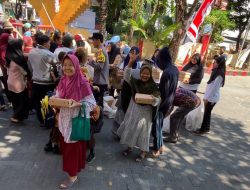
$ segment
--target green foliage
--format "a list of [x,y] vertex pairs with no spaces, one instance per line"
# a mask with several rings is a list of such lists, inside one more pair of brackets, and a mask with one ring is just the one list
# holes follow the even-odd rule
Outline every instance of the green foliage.
[[250,17],[250,0],[239,0],[237,1],[233,0],[229,0],[228,8],[230,11],[230,13],[229,18],[233,21],[234,21],[237,30],[239,30],[239,34],[237,40],[236,51],[238,51],[242,35],[242,34],[246,28],[248,23],[249,23]]
[[[109,14],[107,20],[107,31],[112,34],[116,34],[121,35],[122,39],[128,39],[132,29],[133,33],[133,37],[138,40],[143,38],[152,40],[155,44],[157,46],[165,45],[169,43],[170,39],[170,34],[180,26],[177,24],[173,24],[173,21],[171,17],[175,9],[173,5],[174,0],[169,1],[155,0],[132,0],[124,1],[108,0],[108,12]],[[171,15],[166,17],[166,14]],[[169,9],[169,12],[166,10]]]
[[204,22],[203,26],[207,24],[212,24],[213,28],[212,34],[212,38],[211,38],[214,43],[220,42],[223,41],[223,37],[221,35],[222,31],[228,29],[235,29],[235,23],[229,19],[229,13],[228,11],[218,10],[212,10],[209,16],[206,17]]

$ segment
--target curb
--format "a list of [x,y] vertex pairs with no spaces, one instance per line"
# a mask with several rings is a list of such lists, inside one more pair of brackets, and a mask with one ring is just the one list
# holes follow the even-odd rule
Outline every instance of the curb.
[[[250,71],[233,70],[227,70],[226,73],[227,76],[250,76]],[[211,74],[211,69],[207,68],[205,68],[205,73],[210,74]],[[177,66],[178,70],[181,71],[183,67],[184,66]]]

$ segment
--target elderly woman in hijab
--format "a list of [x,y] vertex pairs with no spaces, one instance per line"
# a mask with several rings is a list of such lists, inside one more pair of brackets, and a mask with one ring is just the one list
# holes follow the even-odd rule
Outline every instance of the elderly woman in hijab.
[[[123,153],[124,156],[128,156],[132,151],[132,147],[138,147],[141,151],[140,155],[136,159],[137,162],[143,161],[141,160],[145,158],[147,152],[149,152],[149,143],[150,135],[152,124],[152,118],[153,106],[157,106],[160,101],[160,94],[157,86],[152,77],[152,67],[147,64],[143,64],[140,70],[140,79],[136,79],[131,76],[132,67],[136,56],[131,56],[132,61],[131,59],[129,63],[128,62],[128,66],[125,70],[124,80],[131,86],[132,91],[132,95],[127,112],[126,112],[124,120],[118,130],[117,133],[121,140],[120,139],[121,144],[125,144],[129,146]],[[143,105],[135,103],[135,93],[147,94],[153,96],[155,100],[152,105]]]
[[172,60],[168,47],[163,47],[160,51],[156,58],[156,63],[159,68],[164,71],[163,72],[160,81],[159,88],[161,96],[161,103],[159,107],[159,109],[155,115],[153,122],[152,130],[152,134],[154,138],[153,141],[153,154],[155,157],[159,156],[162,151],[163,142],[162,137],[162,129],[164,117],[168,116],[171,112],[172,110],[172,106],[174,99],[174,98],[178,83],[178,70],[176,66],[172,63]]
[[30,78],[30,74],[27,63],[22,51],[23,41],[20,39],[13,39],[9,41],[7,49],[5,58],[6,60],[6,65],[8,69],[8,87],[11,97],[13,106],[13,110],[14,112],[11,121],[15,123],[19,123],[18,122],[28,118],[28,109],[27,105],[28,99],[28,92],[26,87],[27,85],[27,77]]
[[[133,61],[132,68],[133,69],[139,69],[140,67],[140,63],[139,48],[137,47],[132,47],[130,50],[129,54],[127,56],[124,61],[124,70],[127,67],[130,61]],[[122,110],[123,108],[124,113],[126,113],[131,97],[132,93],[130,85],[126,82],[128,81],[124,81],[122,85],[121,96]],[[132,60],[130,60],[131,55],[134,59]]]

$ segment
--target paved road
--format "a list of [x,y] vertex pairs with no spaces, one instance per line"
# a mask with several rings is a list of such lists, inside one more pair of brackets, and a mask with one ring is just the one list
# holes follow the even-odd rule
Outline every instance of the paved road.
[[[226,190],[230,189],[241,190],[250,190],[250,89],[250,77],[227,77],[225,86],[222,91],[222,99],[215,108],[212,120],[212,132],[207,136],[203,137],[195,136],[184,130],[181,131],[181,135],[180,142],[176,144],[166,144],[166,153],[158,159],[154,160],[150,158],[139,164],[134,162],[137,152],[132,155],[128,158],[124,158],[121,153],[124,148],[112,136],[110,132],[112,125],[112,120],[105,120],[105,125],[101,134],[97,134],[96,160],[90,164],[80,173],[80,181],[74,189],[89,190],[160,190]],[[43,153],[43,147],[47,140],[49,131],[38,127],[34,117],[26,121],[24,125],[14,125],[9,123],[8,119],[11,114],[11,110],[7,112],[0,112],[0,190],[52,190],[57,189],[59,182],[65,178],[65,174],[61,171],[61,156]],[[205,86],[208,76],[206,75],[200,91],[204,91]]]

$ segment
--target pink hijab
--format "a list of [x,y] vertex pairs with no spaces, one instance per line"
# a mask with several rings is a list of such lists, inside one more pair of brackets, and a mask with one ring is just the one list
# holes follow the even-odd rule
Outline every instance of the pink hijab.
[[73,64],[75,69],[75,73],[72,77],[68,77],[64,75],[61,79],[58,85],[57,89],[59,93],[59,97],[61,98],[68,99],[72,99],[79,102],[80,101],[87,96],[91,95],[92,93],[92,91],[90,85],[87,80],[82,74],[80,70],[80,66],[78,58],[74,55],[69,54],[65,56],[63,62],[65,59],[69,59],[71,60]]
[[1,64],[5,64],[5,56],[8,43],[8,42],[10,35],[11,34],[6,33],[2,33],[0,37],[0,62]]

